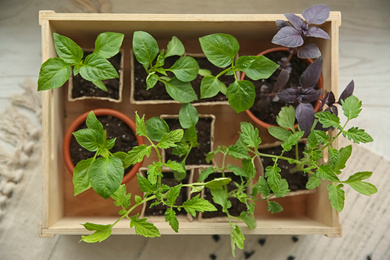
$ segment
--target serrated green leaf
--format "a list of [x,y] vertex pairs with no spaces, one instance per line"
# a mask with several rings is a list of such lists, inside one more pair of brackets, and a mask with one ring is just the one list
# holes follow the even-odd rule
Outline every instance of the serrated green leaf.
[[150,65],[159,53],[159,49],[157,41],[150,34],[146,32],[140,31],[135,31],[133,35],[133,51],[136,58],[138,62],[146,66]]
[[213,174],[215,171],[216,170],[212,167],[208,167],[207,169],[202,169],[198,181],[201,182],[207,179],[209,175]]
[[79,161],[76,165],[74,170],[72,179],[74,188],[74,196],[76,196],[92,187],[91,184],[90,180],[91,172],[91,166],[94,160],[94,158],[90,158],[88,159]]
[[257,182],[253,188],[252,192],[252,196],[255,197],[256,197],[258,193],[259,195],[259,191],[264,197],[268,197],[269,196],[271,191],[269,186],[267,182],[264,178],[260,176]]
[[242,56],[237,60],[236,65],[237,68],[245,73],[247,77],[248,77],[253,80],[266,79],[270,77],[275,71],[275,70],[280,66],[271,60],[261,55],[262,56]]
[[170,189],[166,194],[166,201],[167,205],[171,207],[175,205],[177,197],[179,196],[182,185],[180,184],[170,188]]
[[344,100],[341,100],[342,108],[345,116],[350,120],[358,117],[362,109],[361,110],[362,103],[358,98],[352,95]]
[[289,151],[300,141],[304,134],[304,132],[302,131],[297,131],[287,137],[281,145],[284,151]]
[[306,189],[310,189],[311,190],[316,188],[320,186],[321,182],[321,180],[317,177],[313,175],[309,178],[307,183],[306,184]]
[[140,136],[144,136],[146,137],[147,135],[145,123],[144,117],[146,116],[144,114],[141,119],[136,111],[135,115],[136,121],[136,134]]
[[162,176],[162,163],[160,162],[153,162],[153,164],[149,165],[148,168],[149,169],[147,172],[147,178],[152,185],[156,184],[157,182],[158,176]]
[[329,197],[329,198],[332,208],[333,208],[339,212],[341,212],[344,207],[345,195],[345,194],[344,190],[340,189],[344,186],[342,184],[336,185],[330,184],[327,186]]
[[257,149],[259,145],[260,145],[262,141],[259,135],[259,130],[256,128],[251,124],[247,122],[241,122],[240,127],[241,131],[240,136],[241,140],[249,147]]
[[50,58],[42,64],[39,74],[38,83],[38,91],[53,89],[58,88],[65,84],[65,83],[69,78],[71,74],[71,66],[59,58]]
[[333,171],[339,174],[341,173],[341,169],[343,169],[346,167],[346,163],[352,153],[352,144],[348,146],[344,147],[339,150],[332,148],[329,149],[329,157],[330,159],[328,164],[332,167]]
[[268,133],[277,139],[283,141],[287,139],[292,133],[285,128],[279,127],[274,127],[272,126],[268,128]]
[[274,201],[266,201],[268,202],[268,206],[267,210],[273,214],[278,213],[283,211],[283,207],[278,203]]
[[159,142],[166,133],[167,135],[170,131],[168,124],[162,119],[158,117],[152,117],[145,122],[146,132],[148,137],[155,141]]
[[178,78],[174,77],[167,81],[163,81],[164,84],[167,92],[171,98],[181,103],[190,103],[198,99],[197,95],[192,87],[191,83],[187,82],[183,82],[178,79]]
[[255,88],[252,82],[244,80],[240,81],[236,81],[231,84],[228,88],[226,94],[226,96],[230,105],[235,111],[235,112],[239,113],[249,109],[253,106],[255,98]]
[[243,249],[244,248],[244,244],[245,238],[240,229],[238,225],[234,223],[232,223],[231,226],[230,239],[231,237],[231,244],[232,254],[234,258],[235,256],[235,247],[236,245],[239,249]]
[[344,131],[342,132],[343,136],[348,138],[348,139],[353,141],[355,143],[368,143],[373,141],[373,138],[367,133],[366,133],[364,129],[360,129],[357,127],[352,127],[346,131]]
[[228,165],[227,169],[231,171],[237,176],[241,176],[245,178],[248,178],[248,173],[245,171],[243,167],[241,167],[234,165]]
[[317,170],[317,172],[318,176],[324,180],[328,180],[334,182],[338,182],[340,181],[336,174],[335,174],[333,170],[330,166],[331,165],[321,164]]
[[317,147],[321,144],[325,144],[328,142],[329,138],[329,137],[326,133],[326,132],[318,130],[312,130],[309,135],[308,138],[308,143],[311,148],[314,149],[319,148]]
[[246,211],[242,211],[240,214],[239,218],[251,229],[255,229],[257,225],[257,222],[252,214]]
[[268,183],[272,191],[278,191],[279,188],[281,175],[280,174],[281,169],[275,165],[271,166],[267,166],[265,170],[265,178],[267,179],[267,183]]
[[156,237],[160,237],[161,235],[159,231],[156,226],[152,223],[146,221],[147,219],[148,218],[143,218],[139,219],[138,216],[140,214],[134,215],[136,216],[131,217],[130,227],[133,228],[134,226],[136,234],[138,234],[145,237],[149,237],[151,238]]
[[141,144],[143,145],[133,147],[133,149],[127,153],[127,156],[125,160],[125,164],[128,165],[133,165],[139,162],[142,162],[145,156],[148,157],[150,156],[151,152],[151,146],[146,146],[145,144]]
[[86,223],[82,225],[88,230],[91,231],[95,231],[94,233],[87,236],[82,236],[82,241],[86,242],[87,243],[92,243],[101,242],[108,238],[111,235],[112,231],[112,225],[102,225],[91,223]]
[[120,33],[110,32],[106,32],[99,34],[95,42],[95,48],[94,53],[98,54],[103,57],[107,59],[112,57],[119,53],[124,37],[124,34]]
[[157,147],[166,149],[168,148],[175,147],[177,143],[181,141],[183,137],[184,133],[182,129],[176,129],[166,134],[162,137],[160,141],[157,145]]
[[137,178],[139,186],[142,192],[144,192],[148,194],[151,194],[155,189],[154,185],[151,184],[149,180],[137,173]]
[[230,147],[229,145],[228,155],[229,155],[236,159],[246,159],[250,158],[250,156],[246,150],[246,149],[240,146],[235,145],[231,145]]
[[331,127],[338,128],[340,127],[340,120],[338,116],[327,111],[320,111],[315,114],[315,117],[319,119],[319,121],[323,126],[325,128]]
[[165,56],[165,57],[176,56],[180,56],[184,55],[185,51],[184,45],[182,43],[176,36],[173,36],[171,40],[168,44],[167,46],[167,50]]
[[177,233],[178,233],[179,227],[179,223],[175,212],[172,208],[168,208],[165,213],[165,221],[168,222],[172,229]]
[[83,52],[80,46],[75,43],[74,41],[67,37],[53,32],[53,36],[55,48],[58,55],[63,61],[69,64],[76,64],[80,62],[82,60],[83,56]]
[[197,77],[199,69],[199,65],[193,57],[185,56],[180,58],[168,69],[176,76],[176,78],[179,80],[183,82],[189,82],[193,80]]
[[182,206],[186,211],[186,212],[190,214],[194,217],[196,216],[196,212],[214,211],[218,211],[217,210],[214,205],[213,205],[208,201],[204,199],[199,197],[201,195],[199,194],[194,197],[186,201],[182,204]]
[[367,182],[359,181],[355,181],[353,182],[348,182],[349,185],[355,190],[360,193],[364,195],[369,196],[373,194],[377,193],[377,188],[372,184]]
[[276,119],[278,125],[281,127],[289,129],[294,129],[295,117],[295,109],[291,106],[284,106],[286,107],[282,107]]
[[122,181],[124,174],[124,170],[122,161],[116,157],[111,156],[106,158],[101,157],[97,159],[92,163],[91,170],[94,173],[91,177],[91,181],[92,187],[96,193],[105,199],[109,198],[119,187]]
[[209,35],[199,38],[200,43],[202,50],[205,54],[208,60],[217,67],[224,68],[232,64],[239,50],[239,44],[237,40],[233,36],[226,34],[219,33],[217,34],[213,34]]
[[119,76],[116,70],[110,62],[106,59],[97,54],[91,54],[86,57],[86,58],[83,65],[80,69],[80,75],[85,79],[92,82],[95,81],[100,80],[104,80],[109,79],[118,78]]
[[186,171],[182,164],[178,162],[174,161],[168,160],[168,162],[164,163],[165,166],[169,168],[173,171],[179,172],[182,173],[186,173]]
[[216,96],[219,92],[226,93],[226,85],[222,82],[216,77],[211,75],[204,77],[201,82],[200,90],[201,98],[210,98]]
[[121,206],[125,208],[129,208],[131,205],[131,200],[130,202],[131,194],[126,192],[128,191],[127,190],[126,185],[122,184],[111,196],[111,198],[115,200],[114,204],[117,206]]
[[186,103],[181,106],[179,113],[179,121],[182,128],[187,129],[193,127],[195,127],[197,123],[199,120],[198,112],[196,108],[191,104],[190,103]]
[[278,182],[278,186],[277,188],[272,190],[273,191],[275,196],[279,198],[279,197],[283,197],[289,193],[290,192],[287,180],[286,179],[282,179]]

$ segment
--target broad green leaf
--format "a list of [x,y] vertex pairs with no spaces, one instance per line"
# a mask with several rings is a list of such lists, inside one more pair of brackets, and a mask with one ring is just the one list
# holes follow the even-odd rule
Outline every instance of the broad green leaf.
[[299,140],[303,137],[304,133],[303,131],[298,131],[296,132],[295,132],[286,138],[282,144],[281,143],[282,148],[286,151],[290,151],[294,145],[298,144]]
[[166,133],[167,135],[170,131],[168,124],[162,119],[158,117],[152,117],[145,122],[146,132],[148,137],[155,141],[159,142]]
[[91,179],[92,188],[96,191],[95,192],[105,199],[109,198],[120,186],[124,175],[123,163],[120,159],[116,157],[110,156],[111,157],[104,158],[100,157],[94,161],[91,167],[91,172],[93,172]]
[[198,74],[204,77],[211,76],[212,76],[212,72],[210,70],[204,69],[199,69]]
[[255,92],[255,88],[252,82],[244,80],[242,81],[236,81],[229,86],[226,93],[227,98],[230,105],[237,113],[247,110],[253,106],[255,98],[256,93]]
[[291,106],[284,106],[286,107],[282,107],[282,108],[278,115],[276,119],[278,125],[284,128],[290,129],[292,130],[294,129],[295,117],[295,109]]
[[168,148],[175,147],[177,143],[181,141],[183,137],[184,133],[185,132],[181,129],[176,129],[166,134],[162,137],[160,141],[157,145],[157,147],[166,149]]
[[355,190],[360,193],[364,195],[369,196],[376,193],[377,192],[377,188],[372,184],[367,182],[360,181],[356,181],[354,182],[348,182],[349,185]]
[[217,34],[213,34],[209,35],[199,38],[200,43],[201,47],[207,58],[211,63],[220,68],[224,68],[232,64],[239,50],[239,44],[237,40],[233,36],[226,34],[219,33]]
[[254,217],[253,215],[246,211],[242,211],[239,218],[251,229],[252,229],[256,228],[257,224],[257,222]]
[[134,226],[136,234],[138,234],[145,237],[149,237],[151,238],[156,237],[160,237],[161,236],[159,231],[155,225],[151,223],[146,221],[147,219],[148,218],[143,218],[139,219],[138,216],[140,214],[134,215],[136,216],[131,217],[130,227],[133,228]]
[[159,176],[162,176],[162,163],[160,162],[153,162],[153,164],[149,165],[148,168],[147,175],[149,182],[153,185],[157,183],[157,180]]
[[91,172],[91,166],[94,160],[94,158],[90,158],[88,159],[79,161],[76,165],[74,170],[73,172],[73,176],[74,196],[76,196],[92,187],[91,184],[90,180]]
[[102,90],[107,92],[107,88],[104,83],[100,80],[96,80],[92,81],[93,84]]
[[217,210],[214,205],[213,205],[208,201],[204,199],[199,197],[201,195],[199,194],[194,197],[186,201],[182,204],[182,206],[185,210],[188,213],[195,217],[196,216],[196,212],[214,211],[218,211]]
[[133,147],[133,149],[127,153],[127,156],[125,160],[125,164],[128,165],[133,165],[143,160],[145,156],[148,157],[150,156],[151,152],[151,146],[146,146],[145,144],[141,144],[143,145]]
[[86,57],[84,64],[80,69],[80,75],[85,79],[89,81],[104,80],[109,79],[118,78],[119,76],[117,72],[111,63],[106,59],[97,54],[91,54]]
[[322,112],[321,110],[321,112],[317,112],[315,115],[315,117],[319,119],[319,121],[323,126],[324,128],[333,127],[337,128],[340,127],[340,120],[338,116],[327,111]]
[[114,147],[116,139],[117,138],[111,138],[113,139],[106,140],[104,144],[104,147],[109,150],[110,150]]
[[185,51],[184,45],[182,43],[176,36],[173,36],[171,40],[168,44],[167,46],[167,50],[165,56],[165,57],[176,56],[180,56],[184,55]]
[[133,35],[133,51],[136,58],[138,62],[146,66],[152,64],[153,60],[155,59],[159,52],[159,49],[157,41],[152,37],[149,33],[141,31],[135,31]]
[[179,223],[175,212],[172,208],[168,208],[165,213],[165,221],[168,222],[172,229],[177,233],[178,233],[179,227]]
[[250,156],[246,150],[246,149],[240,146],[235,145],[231,145],[230,147],[229,145],[228,155],[229,155],[236,159],[246,159],[250,158]]
[[154,67],[154,69],[161,69],[163,71],[162,74],[167,75],[165,72],[165,70],[161,67],[164,66],[165,62],[165,53],[164,49],[158,54],[157,58],[156,63]]
[[76,140],[81,146],[89,151],[97,151],[97,150],[102,142],[101,138],[98,138],[102,136],[96,131],[92,129],[81,129],[74,132],[73,131],[73,135],[76,139]]
[[285,141],[292,133],[285,128],[281,127],[276,127],[272,126],[268,128],[268,130],[269,134],[278,139],[282,141]]
[[119,53],[120,48],[122,44],[124,38],[124,34],[120,33],[110,32],[106,32],[99,34],[95,42],[95,48],[94,53],[98,54],[103,57],[107,59],[112,57]]
[[245,238],[240,229],[238,225],[234,223],[232,223],[231,226],[231,231],[230,236],[231,240],[231,244],[232,254],[234,258],[235,256],[235,247],[236,245],[239,249],[243,249],[244,248],[244,244]]
[[83,57],[83,52],[80,46],[75,43],[74,41],[67,37],[56,33],[53,33],[54,43],[56,51],[59,57],[65,62],[71,65],[77,64],[78,62],[79,64]]
[[91,231],[95,231],[94,233],[87,236],[82,236],[82,241],[86,242],[87,243],[92,243],[101,242],[108,238],[111,235],[112,231],[112,225],[102,225],[90,223],[86,223],[82,225],[88,230]]
[[144,136],[146,137],[147,135],[145,123],[144,117],[146,116],[144,114],[141,119],[136,111],[135,115],[136,119],[136,134],[140,136]]
[[202,99],[205,98],[210,98],[216,96],[219,92],[226,93],[226,85],[217,78],[215,76],[209,75],[211,76],[206,76],[202,79],[200,89],[200,94]]
[[148,90],[154,87],[157,83],[159,79],[159,76],[157,74],[153,73],[150,74],[149,73],[146,79],[147,89]]
[[369,178],[370,176],[371,178],[372,172],[365,171],[363,172],[358,172],[353,175],[349,177],[347,181],[344,182],[346,183],[358,181],[364,180]]
[[247,77],[248,77],[253,80],[266,79],[270,77],[275,71],[275,70],[280,66],[271,60],[261,55],[262,56],[242,56],[237,60],[236,65],[237,68],[245,73]]
[[199,69],[199,65],[193,57],[185,56],[180,58],[168,69],[176,76],[176,78],[183,82],[189,82],[193,80],[197,77]]
[[358,98],[352,95],[353,96],[351,96],[344,100],[341,100],[342,108],[345,116],[350,120],[358,117],[362,109],[361,110],[362,103]]
[[340,181],[338,177],[336,175],[333,170],[329,165],[323,164],[322,165],[321,164],[317,170],[317,172],[318,176],[324,180],[328,180],[334,182],[338,182]]
[[317,177],[313,175],[309,178],[307,184],[306,182],[306,187],[307,189],[311,189],[311,190],[316,188],[320,186],[321,182],[321,180]]
[[352,127],[346,131],[344,131],[342,132],[343,136],[348,138],[348,139],[353,141],[355,143],[368,143],[373,141],[373,138],[367,133],[366,133],[364,129],[360,129],[357,127]]
[[149,182],[149,180],[139,174],[137,174],[137,178],[139,186],[142,192],[144,192],[148,194],[151,194],[155,189],[153,185]]
[[205,187],[206,187],[212,190],[221,190],[223,186],[224,186],[230,183],[231,179],[232,178],[222,177],[220,178],[216,178],[212,180],[205,183]]
[[86,119],[86,123],[87,127],[96,131],[96,133],[103,135],[103,130],[104,132],[103,126],[97,118],[95,114],[94,114],[92,110],[88,115]]
[[266,201],[268,202],[268,206],[267,210],[273,214],[278,213],[283,211],[283,207],[278,203],[274,201]]
[[329,197],[329,198],[332,208],[333,208],[339,212],[341,212],[344,207],[345,195],[345,194],[344,190],[340,189],[344,186],[342,184],[336,185],[330,184],[327,186]]
[[53,89],[58,88],[65,84],[65,83],[69,78],[71,74],[71,66],[63,61],[59,58],[50,58],[42,64],[39,74],[38,83],[38,91]]
[[198,99],[198,98],[190,82],[183,82],[178,79],[174,77],[168,81],[163,81],[164,84],[167,92],[171,98],[181,103],[190,103]]
[[180,193],[181,187],[183,185],[179,184],[171,188],[166,194],[166,201],[167,205],[171,207],[175,205],[177,199]]
[[228,199],[228,195],[226,191],[227,190],[219,189],[210,189],[211,192],[214,203],[215,203],[222,206],[222,212],[227,213],[229,208],[233,205],[231,203]]
[[131,205],[131,200],[130,202],[131,197],[131,193],[127,193],[127,189],[125,184],[122,184],[111,196],[111,198],[115,200],[114,203],[117,206],[121,206],[125,208],[129,208]]
[[198,112],[196,108],[191,104],[190,103],[186,103],[181,106],[179,113],[179,120],[181,127],[185,129],[193,127],[195,127],[197,123],[199,120]]
[[251,124],[247,122],[241,122],[240,127],[241,130],[240,137],[247,146],[253,148],[257,149],[259,145],[260,145],[262,141],[259,135],[259,130],[256,128]]

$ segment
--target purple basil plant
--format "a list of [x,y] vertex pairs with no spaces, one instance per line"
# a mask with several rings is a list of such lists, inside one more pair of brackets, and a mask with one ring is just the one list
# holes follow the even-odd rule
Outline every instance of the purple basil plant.
[[354,88],[354,81],[352,80],[347,86],[341,94],[338,101],[336,103],[335,97],[333,92],[327,92],[321,100],[320,100],[322,104],[321,107],[322,109],[325,105],[327,106],[324,110],[324,111],[328,111],[333,114],[338,115],[338,109],[336,105],[336,104],[341,105],[342,105],[342,103],[340,103],[353,94]]
[[320,57],[314,61],[311,65],[309,65],[299,78],[299,86],[295,88],[291,87],[286,89],[280,90],[284,87],[287,82],[289,78],[289,73],[285,72],[285,70],[282,70],[275,85],[274,90],[280,91],[277,96],[282,100],[287,103],[293,103],[298,102],[298,105],[295,109],[295,115],[299,126],[301,130],[305,132],[305,136],[309,133],[314,122],[314,117],[315,111],[311,103],[319,99],[322,93],[322,89],[316,91],[315,86],[316,86],[322,71],[322,58]]
[[288,21],[277,20],[276,23],[279,30],[272,40],[273,43],[279,45],[290,48],[290,52],[296,52],[298,57],[303,59],[310,58],[317,58],[321,56],[321,52],[316,44],[312,43],[303,46],[305,37],[313,37],[317,38],[330,39],[329,35],[323,30],[313,25],[321,25],[329,18],[330,8],[325,5],[314,5],[304,10],[301,15],[306,19],[304,20],[299,16],[289,13],[284,14]]

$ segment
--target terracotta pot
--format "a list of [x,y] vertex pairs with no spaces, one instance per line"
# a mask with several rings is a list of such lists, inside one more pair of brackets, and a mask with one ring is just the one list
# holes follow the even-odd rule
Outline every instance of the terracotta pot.
[[[64,137],[63,142],[63,158],[66,166],[69,171],[72,175],[75,167],[71,159],[70,154],[70,142],[73,135],[72,133],[76,131],[79,126],[85,121],[90,111],[88,111],[77,118],[70,126],[67,130]],[[111,115],[121,120],[127,124],[132,130],[135,135],[136,131],[136,125],[134,121],[124,114],[118,111],[110,109],[100,108],[102,109],[98,109],[92,110],[96,116],[105,115]],[[122,184],[129,182],[136,174],[141,166],[142,166],[142,162],[140,162],[135,164],[129,172],[125,174],[123,179]],[[136,135],[136,138],[139,146],[145,143],[143,137]]]
[[[263,128],[267,128],[275,125],[270,124],[259,119],[248,109],[246,112],[250,118]],[[265,55],[272,52],[282,51],[289,52],[289,49],[284,47],[275,47],[277,48],[272,48],[264,51],[258,54],[258,56],[263,55]],[[319,80],[317,84],[318,85],[318,89],[323,89],[323,78],[321,73]],[[314,108],[314,109],[316,113],[319,109],[321,105],[320,101],[318,100]],[[313,60],[309,58],[310,59],[305,59],[304,61],[309,65],[313,63]],[[245,73],[241,73],[241,80],[245,80]],[[299,124],[295,124],[295,128],[297,129]]]

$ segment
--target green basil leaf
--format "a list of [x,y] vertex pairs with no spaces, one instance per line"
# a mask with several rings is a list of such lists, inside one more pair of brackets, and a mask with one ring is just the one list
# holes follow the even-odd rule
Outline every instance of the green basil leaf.
[[252,82],[244,80],[245,81],[236,81],[229,86],[226,93],[227,98],[230,105],[237,113],[247,110],[253,106],[255,98],[256,93],[255,92],[255,88]]
[[89,81],[105,80],[107,79],[118,78],[119,76],[117,72],[111,63],[106,59],[97,54],[91,54],[86,57],[84,64],[80,69],[80,75],[85,79]]
[[147,90],[148,90],[154,87],[157,83],[159,79],[159,76],[157,74],[153,73],[152,74],[148,74],[147,79],[146,77]]
[[95,151],[99,148],[102,141],[99,134],[96,130],[90,129],[81,129],[74,132],[73,133],[74,137],[75,137],[77,142],[84,148],[91,152]]
[[226,85],[217,78],[211,75],[209,76],[207,76],[202,79],[200,89],[201,94],[201,98],[210,98],[216,96],[219,92],[226,93]]
[[81,193],[91,188],[91,184],[90,180],[91,174],[91,166],[94,160],[93,158],[89,158],[89,159],[79,161],[76,165],[74,170],[73,173],[73,178],[72,178],[74,189],[74,196],[76,196]]
[[107,92],[107,88],[104,83],[100,80],[96,80],[92,81],[93,84],[102,90]]
[[88,115],[86,119],[86,123],[87,127],[94,130],[98,133],[104,134],[103,133],[104,129],[103,130],[103,126],[97,118],[93,111],[91,111]]
[[199,119],[198,112],[196,108],[191,104],[190,103],[186,103],[181,106],[179,113],[179,121],[182,128],[186,129],[191,127],[195,127]]
[[248,77],[253,80],[266,79],[270,77],[276,70],[276,69],[280,66],[271,60],[261,55],[262,56],[242,56],[237,60],[236,65],[237,68],[245,73],[247,77]]
[[152,64],[153,60],[155,59],[159,52],[159,49],[157,41],[152,37],[149,33],[141,31],[135,31],[133,35],[133,51],[137,61],[145,66]]
[[56,51],[59,57],[65,62],[72,65],[79,63],[82,60],[83,56],[83,52],[80,46],[75,43],[74,41],[67,37],[56,33],[53,33],[54,43]]
[[165,57],[176,56],[180,56],[184,55],[185,51],[184,45],[182,43],[176,36],[173,36],[171,40],[168,44],[167,47],[167,51],[165,55]]
[[170,131],[168,124],[162,119],[158,117],[152,117],[145,122],[146,132],[148,137],[155,141],[159,142],[165,134],[169,133]]
[[65,83],[69,78],[71,74],[71,66],[59,58],[50,58],[42,64],[39,74],[38,83],[38,89],[39,91],[58,88],[65,84]]
[[95,191],[98,194],[105,199],[109,198],[120,186],[124,175],[123,163],[120,159],[116,157],[110,156],[111,157],[104,158],[100,157],[94,161],[91,167],[93,174],[91,177],[91,181],[92,187]]
[[237,40],[233,36],[226,34],[218,33],[220,34],[213,34],[209,35],[199,38],[200,43],[201,47],[207,58],[211,63],[220,68],[224,68],[232,64],[239,50],[239,44]]
[[181,103],[190,103],[196,100],[197,100],[197,96],[193,88],[192,87],[191,83],[187,82],[183,82],[178,79],[174,77],[168,81],[164,81],[164,84],[167,92],[170,96],[172,98],[177,101]]
[[187,56],[178,59],[178,60],[167,70],[172,72],[179,80],[185,82],[189,82],[193,80],[197,77],[199,69],[199,66],[195,59],[191,57]]
[[99,34],[95,42],[95,48],[94,53],[98,54],[103,57],[107,59],[112,57],[119,53],[120,48],[122,44],[124,38],[124,34],[120,33],[110,32],[106,32]]

